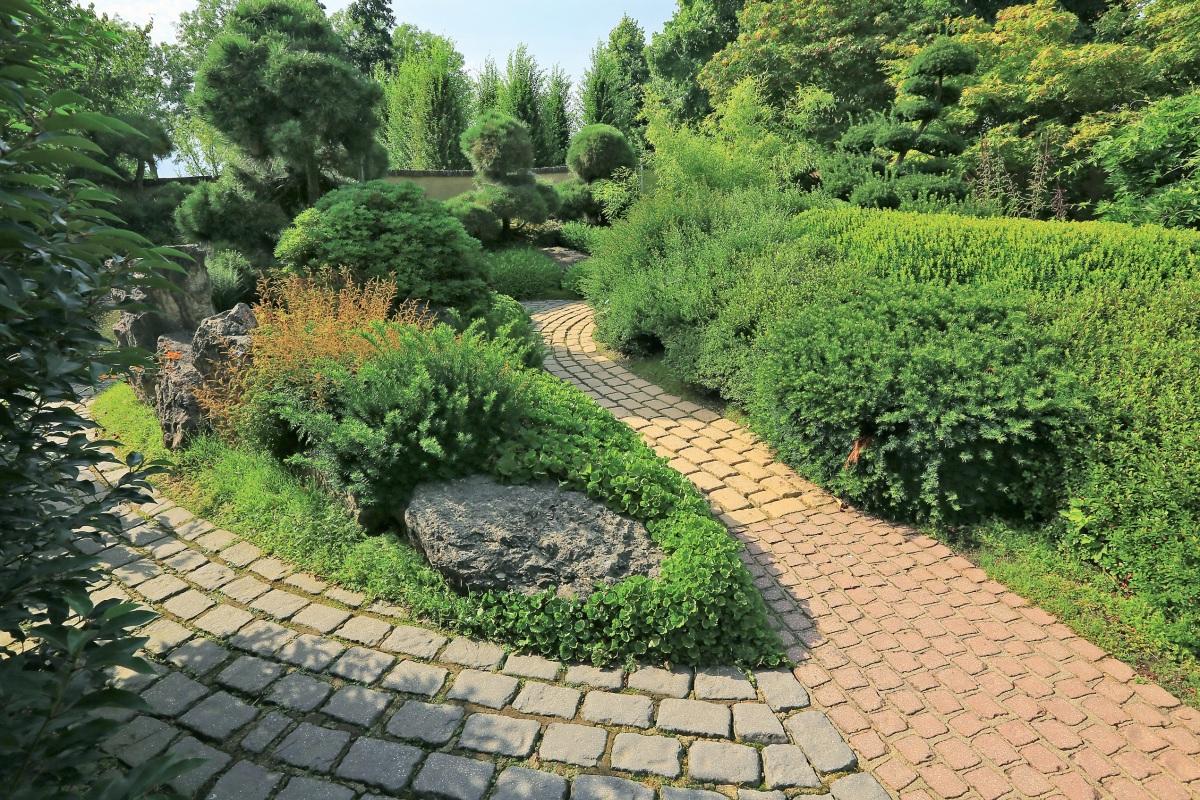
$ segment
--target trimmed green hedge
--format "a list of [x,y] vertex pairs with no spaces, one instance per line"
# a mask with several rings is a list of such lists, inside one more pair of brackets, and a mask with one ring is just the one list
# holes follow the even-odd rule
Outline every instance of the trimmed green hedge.
[[[585,599],[555,597],[554,593],[456,593],[413,549],[392,534],[368,535],[328,493],[305,483],[273,456],[203,438],[182,453],[172,491],[192,510],[334,580],[403,605],[418,618],[558,659],[606,663],[639,659],[686,664],[732,663],[772,666],[783,662],[781,644],[769,625],[766,607],[739,557],[741,546],[712,515],[696,489],[622,424],[579,391],[544,372],[517,367],[502,343],[440,327],[429,333],[401,329],[389,337],[391,352],[355,376],[331,370],[327,402],[319,411],[282,396],[277,407],[310,444],[297,458],[307,468],[297,474],[321,473],[320,485],[353,488],[366,500],[401,511],[405,495],[420,480],[484,471],[505,482],[558,481],[643,522],[665,555],[658,578],[634,577],[595,591]],[[127,388],[119,385],[95,404],[96,418],[114,434],[133,441],[150,411],[138,406]],[[386,409],[403,410],[403,420],[374,428],[364,423]],[[409,436],[415,425],[429,436]]]
[[[599,235],[585,288],[598,313],[598,338],[627,353],[663,352],[666,365],[682,379],[758,410],[752,421],[784,453],[799,461],[796,436],[760,403],[763,371],[771,361],[756,356],[757,341],[769,330],[800,317],[815,319],[843,313],[843,305],[828,298],[848,298],[864,284],[879,281],[978,287],[979,291],[1021,307],[1042,340],[1057,343],[1063,362],[1088,400],[1089,429],[1067,441],[1060,462],[1066,500],[1041,528],[1057,545],[1093,562],[1165,614],[1172,642],[1200,652],[1200,315],[1200,233],[1107,223],[1059,223],[853,209],[805,209],[813,200],[767,189],[716,191],[693,184],[647,197],[621,222]],[[929,518],[902,501],[885,507],[898,516]],[[809,474],[838,489],[845,480],[808,467]],[[844,390],[840,408],[848,408],[855,396]],[[897,480],[913,479],[898,466]],[[852,444],[839,445],[843,459]],[[943,411],[962,410],[951,402]]]

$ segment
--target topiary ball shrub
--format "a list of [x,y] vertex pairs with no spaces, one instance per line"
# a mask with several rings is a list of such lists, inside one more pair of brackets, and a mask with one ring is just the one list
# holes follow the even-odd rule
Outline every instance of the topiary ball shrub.
[[1059,500],[1064,456],[1080,433],[1086,407],[1072,377],[1064,370],[1062,351],[1031,323],[1019,303],[973,287],[883,283],[804,305],[771,327],[759,343],[750,409],[756,425],[788,461],[810,477],[871,510],[933,524],[961,524],[994,515],[1035,518],[1048,514]]
[[583,127],[571,141],[567,155],[567,163],[573,173],[586,182],[610,178],[619,167],[626,167],[631,169],[637,166],[637,156],[624,135],[615,127],[603,124],[594,124]]
[[315,206],[302,212],[282,234],[275,255],[288,271],[313,272],[325,267],[348,268],[359,282],[378,277],[396,281],[398,299],[421,299],[435,306],[470,307],[484,300],[487,292],[479,244],[443,203],[426,198],[422,189],[408,181],[394,183],[381,180],[346,186],[324,195]]
[[502,220],[489,208],[475,199],[474,193],[469,192],[447,200],[446,207],[462,224],[466,232],[484,244],[492,244],[500,239],[503,226]]
[[512,174],[524,172],[532,168],[534,156],[533,143],[527,126],[516,118],[495,110],[486,110],[460,136],[460,147],[476,172],[489,179],[498,180]]

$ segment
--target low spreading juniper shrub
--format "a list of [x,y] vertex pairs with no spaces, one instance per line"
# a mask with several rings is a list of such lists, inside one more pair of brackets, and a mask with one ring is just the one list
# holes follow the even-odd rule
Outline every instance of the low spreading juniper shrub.
[[489,285],[497,292],[520,300],[545,298],[560,288],[562,269],[558,264],[535,247],[511,247],[486,254]]
[[1071,442],[1080,436],[1088,406],[1063,366],[1064,350],[1030,322],[1020,301],[972,288],[874,281],[851,293],[820,297],[776,322],[756,343],[756,387],[749,407],[755,424],[787,460],[842,495],[894,517],[947,524],[977,521],[992,515],[1043,520],[1061,500],[1064,456]]

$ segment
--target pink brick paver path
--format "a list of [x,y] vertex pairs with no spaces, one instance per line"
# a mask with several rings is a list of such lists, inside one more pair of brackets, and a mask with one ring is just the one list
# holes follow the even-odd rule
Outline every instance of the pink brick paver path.
[[932,538],[849,508],[773,459],[771,452],[746,429],[710,410],[667,394],[597,351],[592,311],[582,302],[529,303],[550,351],[546,369],[582,388],[634,429],[709,496],[715,510],[747,544],[747,561],[767,599],[782,620],[798,677],[843,733],[869,770],[900,800],[1047,798],[1200,799],[1200,714],[1157,685],[1137,682],[1133,671]]

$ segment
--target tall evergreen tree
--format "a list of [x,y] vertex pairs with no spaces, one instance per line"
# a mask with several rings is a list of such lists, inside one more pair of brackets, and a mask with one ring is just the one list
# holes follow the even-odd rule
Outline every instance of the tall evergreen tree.
[[542,112],[545,90],[545,74],[523,42],[509,56],[501,83],[498,110],[523,122],[527,128],[534,147],[534,166],[545,166],[549,164],[549,156],[545,139]]
[[463,68],[464,59],[444,37],[433,37],[423,47],[410,49],[391,74],[381,75],[385,101],[385,139],[391,165],[400,168],[429,169],[460,169],[468,165],[458,142],[468,123],[471,103],[471,86]]
[[618,92],[625,101],[619,105],[619,116],[615,126],[636,142],[641,142],[646,124],[640,119],[649,72],[646,56],[646,44],[644,31],[632,17],[625,15],[610,33],[607,48],[614,64]]
[[542,117],[544,125],[545,151],[548,161],[555,166],[564,163],[574,125],[570,104],[572,85],[570,78],[557,64],[549,73],[546,90],[543,100]]
[[604,43],[598,43],[591,53],[591,64],[584,74],[580,94],[584,125],[601,124],[615,125],[621,115],[619,107],[623,101],[619,94],[618,71],[616,61]]
[[392,66],[394,53],[393,48],[392,31],[397,22],[391,9],[389,0],[355,0],[345,9],[346,29],[343,36],[350,59],[364,74],[371,75],[378,66],[387,69]]
[[498,68],[494,60],[489,57],[485,61],[480,73],[475,80],[474,103],[474,114],[477,116],[488,110],[496,109],[500,101],[502,79]]

